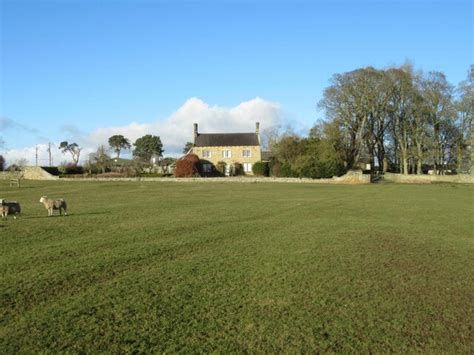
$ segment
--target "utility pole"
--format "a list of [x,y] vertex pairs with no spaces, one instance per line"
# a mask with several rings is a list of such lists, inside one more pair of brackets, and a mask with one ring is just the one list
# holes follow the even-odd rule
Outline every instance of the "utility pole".
[[49,167],[53,166],[52,165],[52,160],[51,147],[51,143],[48,143],[48,147],[47,149],[49,156]]
[[38,166],[38,146],[36,143],[35,148],[35,165]]

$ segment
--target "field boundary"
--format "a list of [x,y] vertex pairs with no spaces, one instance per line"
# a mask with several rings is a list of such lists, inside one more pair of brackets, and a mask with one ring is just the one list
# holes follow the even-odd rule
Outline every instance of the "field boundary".
[[357,172],[350,172],[343,176],[324,179],[296,178],[268,177],[254,177],[250,176],[240,177],[194,177],[186,178],[164,177],[148,177],[98,178],[91,177],[77,178],[62,178],[59,180],[70,181],[139,181],[176,182],[220,182],[229,183],[233,182],[244,183],[269,183],[273,182],[282,183],[295,183],[318,184],[350,184],[354,185],[365,184],[370,184],[370,175],[364,174]]
[[[321,179],[302,178],[290,177],[273,177],[247,176],[225,177],[191,177],[187,178],[165,177],[92,177],[88,176],[72,177],[58,177],[52,175],[40,168],[35,169],[29,168],[28,173],[23,176],[28,180],[50,180],[73,181],[131,181],[154,182],[193,182],[256,183],[294,183],[317,184],[348,184],[352,185],[369,184],[371,183],[370,175],[357,171],[351,171],[340,177],[336,177]],[[465,174],[455,175],[407,175],[391,173],[385,173],[382,181],[407,184],[455,183],[468,184],[474,184],[474,176]],[[3,174],[3,179],[6,179],[7,174]]]
[[449,183],[461,183],[474,184],[474,176],[465,174],[453,175],[408,175],[389,173],[385,173],[383,176],[383,180],[398,183],[417,184],[421,184],[442,183],[442,182]]

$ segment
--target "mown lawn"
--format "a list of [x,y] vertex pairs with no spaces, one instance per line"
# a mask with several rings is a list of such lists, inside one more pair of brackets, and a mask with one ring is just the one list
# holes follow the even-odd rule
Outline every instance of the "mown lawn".
[[[0,198],[17,199],[22,203],[24,214],[21,219],[0,222],[1,251],[0,312],[0,353],[79,352],[192,352],[404,352],[408,351],[470,353],[474,350],[474,217],[474,187],[462,185],[386,185],[355,186],[255,183],[61,182],[26,182],[19,191],[0,181]],[[53,197],[65,197],[69,204],[70,216],[49,218],[38,200],[43,193]]]

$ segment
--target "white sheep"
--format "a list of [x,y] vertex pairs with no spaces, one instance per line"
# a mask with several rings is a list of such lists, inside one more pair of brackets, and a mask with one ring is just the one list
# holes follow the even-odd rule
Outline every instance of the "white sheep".
[[42,196],[38,202],[43,203],[43,204],[48,211],[48,216],[53,216],[53,211],[55,210],[59,210],[59,214],[62,215],[62,211],[64,210],[64,214],[67,215],[67,205],[65,200],[63,199],[53,200],[49,198],[46,196]]
[[15,201],[7,201],[3,199],[0,199],[0,211],[2,216],[2,220],[8,217],[8,215],[13,215],[14,219],[18,218],[17,217],[21,212],[21,207],[19,203]]

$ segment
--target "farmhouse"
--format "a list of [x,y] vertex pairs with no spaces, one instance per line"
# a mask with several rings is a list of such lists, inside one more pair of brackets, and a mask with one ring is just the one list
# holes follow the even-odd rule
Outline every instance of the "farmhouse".
[[245,174],[253,175],[252,168],[254,163],[261,161],[261,152],[260,141],[259,124],[257,121],[255,132],[245,133],[198,133],[198,123],[194,123],[194,145],[191,152],[195,154],[201,159],[203,173],[211,173],[214,166],[225,165],[225,174],[230,175],[238,169],[241,168]]

